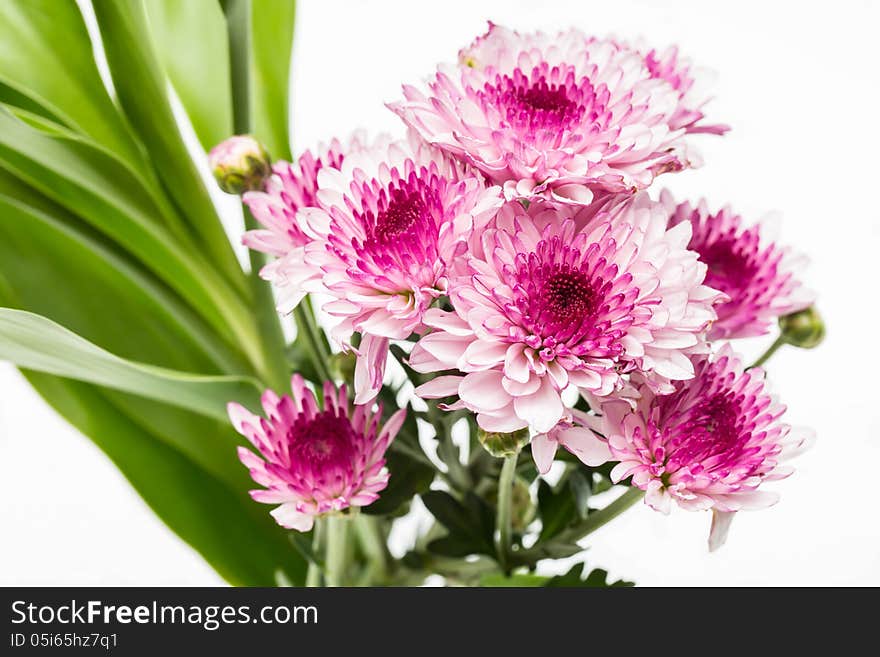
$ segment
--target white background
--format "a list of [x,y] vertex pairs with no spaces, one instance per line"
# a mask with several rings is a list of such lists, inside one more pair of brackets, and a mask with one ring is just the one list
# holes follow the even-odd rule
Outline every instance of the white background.
[[[874,378],[878,369],[878,268],[880,212],[875,192],[879,173],[877,34],[880,12],[871,0],[826,3],[574,1],[327,2],[302,0],[298,8],[293,121],[297,148],[360,128],[400,132],[399,123],[381,104],[397,97],[400,82],[419,80],[483,29],[487,18],[519,29],[577,27],[599,34],[646,38],[659,46],[675,42],[698,63],[718,71],[717,98],[710,107],[710,119],[730,123],[734,129],[726,138],[702,138],[705,168],[662,180],[682,196],[707,195],[713,207],[729,201],[748,218],[757,219],[772,209],[783,213],[781,237],[813,258],[807,277],[828,323],[828,340],[817,351],[782,350],[770,365],[773,382],[789,406],[789,422],[813,425],[820,435],[816,447],[796,463],[798,473],[777,485],[783,500],[771,510],[739,514],[726,547],[713,555],[706,553],[707,514],[676,511],[667,518],[640,506],[593,535],[590,562],[645,585],[811,585],[880,584],[880,529],[877,492],[880,457],[880,392]],[[0,584],[193,585],[221,583],[200,557],[164,528],[95,446],[64,424],[8,365],[0,365]],[[745,347],[754,354],[764,342]]]

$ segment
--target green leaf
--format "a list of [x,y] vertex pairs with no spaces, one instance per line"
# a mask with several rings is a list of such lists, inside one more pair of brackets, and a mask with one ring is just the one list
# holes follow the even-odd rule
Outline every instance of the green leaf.
[[229,53],[225,19],[217,0],[150,0],[145,3],[151,31],[161,63],[184,107],[203,148],[209,150],[232,134],[232,106],[229,71]]
[[66,135],[49,135],[23,123],[7,112],[0,110],[0,163],[20,178],[81,217],[138,258],[198,309],[219,331],[231,339],[230,324],[241,325],[247,312],[241,302],[192,247],[188,253],[161,224],[161,213],[139,182],[107,154],[86,143]]
[[515,574],[508,576],[498,573],[490,573],[482,576],[479,581],[480,587],[541,587],[546,586],[550,577],[533,574]]
[[20,367],[97,384],[158,400],[221,420],[226,420],[226,403],[235,400],[256,408],[259,403],[260,386],[256,381],[228,376],[197,376],[122,359],[102,349],[44,317],[23,311],[0,307],[0,359],[9,361]]
[[288,128],[289,114],[289,84],[296,4],[293,0],[252,0],[251,24],[252,28],[252,106],[254,134],[269,150],[276,159],[291,159],[290,141]]
[[[119,258],[111,246],[71,229],[64,222],[38,212],[11,214],[0,205],[0,275],[2,279],[0,304],[37,313],[69,328],[86,339],[121,357],[177,370],[213,373],[237,370],[236,360],[230,361],[217,342],[217,337],[172,294],[154,281],[147,273]],[[240,440],[225,420],[221,423],[138,397],[124,398],[121,393],[116,393],[118,403],[125,405],[126,411],[156,429],[156,433],[206,469],[231,481],[242,483],[241,470],[235,459],[234,448]],[[23,184],[17,191],[25,199],[32,195]],[[5,179],[0,174],[0,188]]]
[[[72,424],[89,437],[104,451],[158,516],[179,536],[199,552],[221,576],[234,585],[273,586],[276,582],[276,572],[280,570],[289,581],[299,584],[304,583],[306,563],[288,543],[285,532],[275,524],[268,513],[268,507],[254,503],[247,495],[245,489],[234,490],[196,465],[117,408],[99,389],[89,384],[55,378],[44,374],[27,373],[28,379],[41,395]],[[132,556],[132,568],[136,568],[138,560],[151,558],[148,553]]]
[[592,478],[591,474],[580,469],[572,471],[568,477],[568,483],[574,500],[577,513],[580,518],[586,518],[589,512],[588,502],[592,492],[591,486],[592,482]]
[[43,107],[53,116],[59,117],[68,126],[107,148],[128,164],[138,166],[145,162],[106,89],[95,64],[92,45],[82,15],[74,2],[59,2],[55,0],[3,0],[0,4],[0,82],[30,100],[31,104]]
[[494,514],[483,499],[471,492],[467,493],[463,504],[444,491],[433,490],[421,495],[423,503],[434,516],[449,532],[449,536],[434,540],[428,546],[428,550],[447,556],[464,556],[468,554],[479,553],[494,555],[493,537],[494,529]]
[[[118,252],[111,256],[108,247],[102,247],[98,238],[77,227],[77,220],[65,211],[57,211],[57,205],[44,199],[23,184],[21,190],[11,188],[16,183],[6,175],[0,175],[0,186],[27,203],[33,203],[39,210],[0,194],[0,234],[13,243],[0,244],[0,253],[6,252],[3,268],[11,268],[16,261],[34,279],[20,278],[21,283],[32,290],[40,307],[52,310],[35,310],[40,314],[46,315],[103,347],[126,358],[131,356],[110,344],[102,342],[80,329],[78,324],[56,319],[54,305],[42,303],[40,289],[33,284],[41,280],[46,289],[65,285],[65,279],[54,275],[53,268],[61,266],[78,282],[78,293],[55,299],[58,309],[71,308],[78,304],[84,307],[97,306],[98,313],[89,316],[77,312],[77,318],[87,320],[89,324],[105,321],[101,311],[112,307],[109,301],[95,296],[88,279],[93,270],[79,270],[64,265],[73,264],[70,249],[90,260],[82,251],[101,249],[106,263],[100,274],[107,280],[119,275],[112,270],[126,269],[129,277],[136,276],[140,288],[150,287],[149,295],[162,297],[161,304],[153,301],[148,305],[157,306],[160,314],[168,316],[171,304],[177,321],[185,316],[193,326],[200,323],[191,319],[192,313],[182,307],[179,301],[173,302],[160,284],[141,274]],[[103,226],[117,220],[116,228],[106,228],[120,233],[126,230],[131,242],[138,240],[156,267],[166,266],[166,276],[170,271],[178,275],[177,288],[185,299],[200,298],[197,307],[201,307],[215,330],[229,340],[228,325],[247,320],[246,310],[227,294],[230,304],[239,309],[224,314],[217,308],[223,297],[219,291],[213,298],[194,274],[182,267],[182,256],[169,254],[163,241],[151,238],[151,233],[136,226],[82,189],[81,202],[85,213],[94,204],[90,215]],[[221,345],[215,334],[198,329],[203,346],[194,353],[199,353],[205,348],[211,349],[217,359],[227,363],[242,363],[236,348],[227,342]],[[118,327],[120,331],[138,333],[151,324],[150,318],[133,312],[130,325]],[[43,169],[44,181],[53,180],[51,170]],[[0,160],[11,155],[0,146]],[[60,189],[66,184],[62,177],[54,180]],[[76,196],[75,188],[67,197],[68,201]],[[136,299],[142,299],[145,293],[141,290]],[[43,242],[43,246],[37,249],[37,242]],[[0,111],[0,126],[4,115]],[[4,139],[0,130],[0,145]],[[168,366],[184,369],[174,364]]]
[[165,75],[150,37],[142,0],[102,0],[93,4],[114,86],[120,103],[131,125],[143,143],[167,192],[181,213],[200,238],[215,267],[244,295],[249,295],[243,276],[202,178],[190,156],[177,124],[169,98]]
[[0,103],[23,110],[42,117],[59,125],[63,124],[63,120],[30,97],[12,87],[0,82]]
[[428,543],[427,548],[431,553],[452,558],[461,558],[477,553],[486,552],[481,542],[476,542],[470,538],[453,535],[449,535],[432,540]]
[[386,457],[386,464],[390,473],[389,482],[387,488],[383,490],[379,499],[362,509],[363,513],[371,515],[387,515],[394,514],[404,504],[409,501],[416,495],[427,491],[434,478],[435,472],[434,468],[401,452],[389,451]]
[[545,585],[547,587],[556,588],[560,587],[613,588],[631,587],[635,585],[632,581],[619,580],[609,583],[607,580],[607,571],[600,569],[593,569],[583,578],[584,563],[574,565],[566,574],[556,576],[548,580]]
[[538,492],[538,505],[542,526],[539,542],[545,541],[551,538],[567,527],[573,521],[577,514],[575,499],[563,481],[559,492],[555,492],[549,484],[542,479],[539,483]]

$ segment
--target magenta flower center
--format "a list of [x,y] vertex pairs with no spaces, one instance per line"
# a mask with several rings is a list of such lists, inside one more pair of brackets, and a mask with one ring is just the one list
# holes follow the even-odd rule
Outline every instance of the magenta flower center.
[[726,372],[709,370],[698,376],[697,383],[692,382],[671,395],[659,397],[655,401],[653,425],[656,435],[661,436],[659,451],[654,452],[655,462],[667,478],[683,468],[693,476],[708,477],[710,481],[741,481],[761,472],[767,457],[773,454],[761,445],[763,435],[759,429],[762,413],[770,402],[769,397],[756,397],[728,387],[723,378]]
[[335,415],[332,411],[325,411],[308,420],[300,417],[288,430],[288,441],[292,467],[324,471],[331,469],[347,470],[350,465],[356,452],[354,447],[357,437],[348,418]]
[[[392,170],[392,181],[385,185],[376,180],[364,183],[361,195],[362,210],[353,212],[355,220],[360,221],[365,237],[363,242],[353,241],[346,245],[344,251],[351,251],[344,256],[352,270],[359,270],[382,281],[387,280],[395,272],[403,272],[413,276],[419,271],[432,269],[439,261],[438,240],[440,228],[447,215],[444,201],[449,195],[450,183],[440,176],[433,165],[429,168],[425,167],[409,169],[406,176],[400,175],[397,169]],[[425,279],[421,284],[430,286],[434,281]],[[331,243],[338,239],[331,234]],[[389,283],[389,290],[396,286]]]
[[[585,245],[582,240],[574,245],[565,245],[558,236],[549,240],[540,242],[533,253],[517,255],[515,268],[503,267],[503,274],[514,293],[513,299],[503,298],[499,292],[495,296],[495,301],[522,332],[520,339],[534,349],[539,349],[542,359],[549,360],[561,355],[615,357],[623,351],[619,341],[633,321],[631,312],[638,290],[627,286],[631,278],[628,274],[618,277],[618,269],[599,256],[600,244]],[[627,294],[612,293],[619,287],[627,287]]]
[[596,296],[590,281],[583,272],[561,265],[543,283],[541,303],[544,309],[544,314],[549,323],[563,325],[581,321],[593,312]]
[[391,198],[386,208],[378,213],[373,229],[375,238],[380,242],[385,243],[404,234],[412,226],[424,218],[428,211],[420,190],[408,189],[393,189],[389,192]]
[[736,291],[746,289],[755,282],[755,277],[760,269],[760,265],[739,249],[737,241],[724,239],[710,244],[701,246],[692,244],[690,248],[696,249],[700,253],[700,258],[707,266],[706,285],[725,292],[735,297]]
[[681,423],[676,426],[667,446],[671,459],[683,464],[704,463],[711,458],[718,459],[721,463],[738,461],[744,443],[748,442],[749,434],[743,431],[740,408],[732,397],[731,392],[717,394],[699,403],[691,409]]
[[507,124],[531,136],[543,136],[547,132],[558,135],[585,122],[595,123],[604,112],[604,103],[607,98],[600,97],[588,78],[575,79],[573,67],[550,67],[546,62],[534,68],[528,76],[519,69],[514,70],[512,75],[496,74],[477,94],[485,107],[494,109]]

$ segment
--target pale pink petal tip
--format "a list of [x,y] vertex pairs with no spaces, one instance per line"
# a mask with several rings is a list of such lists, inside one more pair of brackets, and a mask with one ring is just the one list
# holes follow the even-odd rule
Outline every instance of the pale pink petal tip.
[[708,548],[711,553],[723,546],[726,541],[735,512],[725,512],[713,510],[711,526],[708,541]]

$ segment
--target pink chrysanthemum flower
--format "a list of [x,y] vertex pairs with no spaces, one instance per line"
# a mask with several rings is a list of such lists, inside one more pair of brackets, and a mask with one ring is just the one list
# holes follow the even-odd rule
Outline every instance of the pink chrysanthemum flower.
[[380,430],[381,404],[374,415],[367,406],[350,407],[345,385],[337,390],[331,382],[324,383],[323,409],[319,409],[315,396],[298,374],[292,377],[292,396],[279,397],[269,389],[261,397],[265,418],[253,414],[239,404],[229,403],[228,412],[235,429],[249,440],[258,451],[259,455],[244,447],[239,448],[238,455],[256,483],[265,488],[250,491],[252,498],[258,502],[280,505],[270,513],[281,526],[302,531],[310,531],[316,516],[369,505],[379,497],[378,493],[387,486],[389,474],[385,466],[384,454],[405,420],[405,410],[398,410]]
[[814,301],[814,294],[802,285],[797,275],[806,263],[806,258],[792,253],[789,249],[762,239],[760,225],[744,226],[741,218],[727,206],[714,214],[709,211],[705,201],[701,200],[695,208],[688,201],[677,205],[671,195],[665,190],[660,197],[670,214],[670,226],[689,222],[693,232],[689,248],[699,253],[701,259],[707,266],[706,284],[725,293],[730,299],[716,308],[718,316],[710,332],[711,339],[752,337],[767,334],[777,318],[806,308]]
[[677,384],[673,394],[656,396],[649,386],[636,385],[641,397],[634,404],[625,400],[607,401],[601,405],[602,429],[614,458],[621,461],[612,471],[612,480],[616,482],[632,476],[632,484],[646,491],[646,502],[655,509],[668,514],[673,501],[687,510],[713,509],[719,515],[714,520],[710,546],[714,548],[722,542],[732,512],[771,505],[777,501],[778,494],[759,490],[761,483],[787,477],[793,470],[781,463],[808,445],[812,435],[808,430],[795,430],[780,421],[785,408],[765,390],[764,371],[756,367],[745,372],[739,359],[726,344],[716,355],[695,357],[695,378]]
[[355,377],[356,404],[371,400],[381,387],[390,340],[403,339],[423,328],[422,317],[434,301],[447,293],[447,265],[466,251],[466,243],[475,225],[485,225],[502,203],[500,188],[486,186],[480,174],[450,159],[429,145],[414,139],[363,151],[347,156],[340,170],[324,168],[318,175],[317,207],[302,210],[297,217],[311,241],[306,245],[303,261],[286,265],[285,273],[307,291],[323,292],[334,298],[323,309],[341,320],[332,333],[346,348],[354,331],[361,334]]
[[559,393],[571,385],[597,395],[609,395],[622,385],[621,374],[641,369],[655,386],[670,388],[669,381],[693,377],[693,368],[687,354],[706,349],[701,334],[715,316],[713,305],[721,295],[702,284],[706,268],[686,246],[692,235],[686,223],[667,231],[667,216],[662,206],[641,193],[630,201],[583,221],[593,209],[536,200],[526,210],[517,200],[507,203],[488,227],[475,236],[470,258],[462,266],[449,290],[454,312],[432,309],[425,315],[425,324],[436,329],[419,340],[410,357],[411,367],[423,372],[458,370],[463,374],[442,375],[417,390],[426,399],[458,395],[458,405],[476,412],[479,425],[489,431],[508,432],[530,425],[538,432],[548,432],[566,413]]
[[653,75],[642,53],[607,40],[591,39],[575,29],[557,34],[522,34],[490,23],[489,31],[460,53],[459,67],[441,67],[428,85],[427,94],[409,85],[403,87],[404,100],[388,106],[429,142],[481,169],[490,180],[504,185],[509,196],[543,195],[589,204],[595,191],[627,192],[647,187],[658,173],[690,166],[684,139],[686,123],[679,118],[680,93],[663,75]]
[[295,163],[279,161],[272,166],[272,175],[265,183],[262,191],[254,191],[243,194],[242,200],[263,228],[247,231],[242,238],[243,244],[251,249],[272,255],[278,258],[265,266],[261,272],[263,278],[272,282],[278,292],[278,311],[289,313],[301,300],[304,294],[301,281],[291,278],[291,263],[303,262],[304,247],[310,240],[297,221],[296,215],[299,210],[316,205],[318,171],[326,168],[339,169],[346,155],[358,152],[368,147],[363,134],[354,134],[344,146],[334,138],[328,147],[319,147],[317,156],[310,151],[305,151]]
[[729,126],[718,124],[707,125],[701,122],[705,117],[702,108],[712,99],[707,90],[711,76],[707,71],[694,68],[689,60],[680,56],[677,47],[672,46],[659,53],[656,49],[640,49],[644,54],[646,65],[652,77],[665,80],[678,92],[679,100],[675,111],[670,118],[670,128],[674,130],[684,129],[688,134],[703,133],[722,135],[729,131]]

